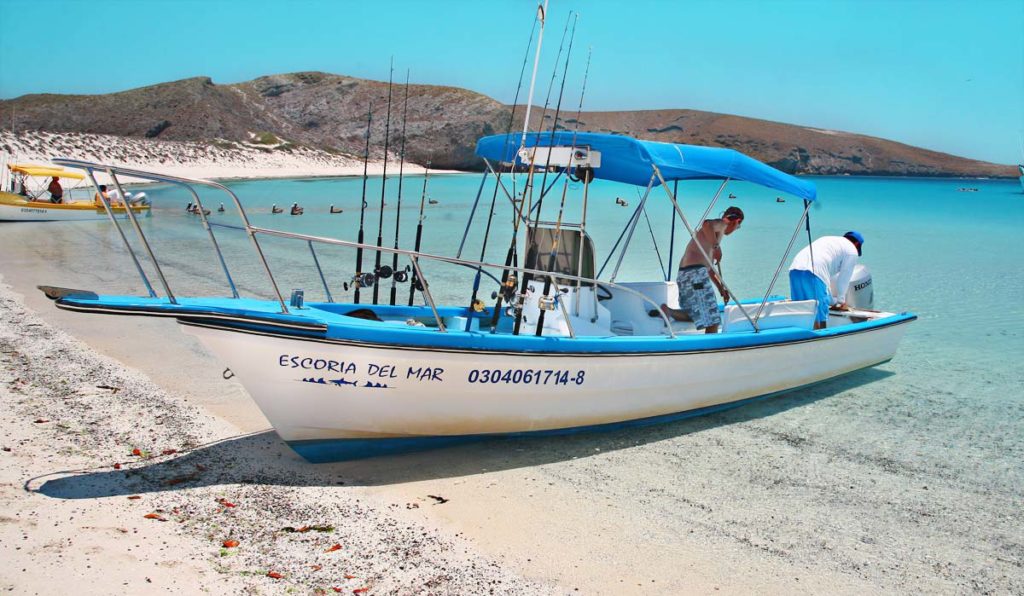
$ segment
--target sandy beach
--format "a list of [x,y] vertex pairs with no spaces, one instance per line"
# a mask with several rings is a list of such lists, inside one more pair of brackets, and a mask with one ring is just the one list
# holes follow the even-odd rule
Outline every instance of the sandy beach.
[[[40,283],[139,293],[139,283],[126,267],[97,268],[89,255],[109,250],[108,239],[76,226],[63,227],[60,235],[40,234],[42,224],[8,224],[0,235],[4,258],[0,296],[4,459],[0,551],[9,563],[0,574],[0,585],[24,594],[69,590],[122,593],[215,591],[353,593],[576,593],[1013,593],[1024,591],[1024,533],[1019,446],[1008,443],[995,452],[966,436],[959,413],[942,400],[960,400],[952,391],[910,387],[894,400],[886,394],[887,384],[909,373],[903,358],[786,396],[718,414],[650,428],[559,438],[499,440],[450,449],[336,464],[308,465],[279,441],[238,383],[222,378],[224,368],[170,320],[117,318],[57,311],[34,287]],[[1023,415],[1017,404],[1001,414],[1010,426]],[[910,410],[903,399],[934,403],[928,412]]]
[[[31,131],[15,133],[9,130],[0,130],[0,151],[6,152],[11,163],[26,163],[45,164],[55,157],[78,159],[195,179],[236,179],[333,176],[360,176],[364,173],[362,156],[331,153],[312,147],[229,142],[205,143],[143,139],[94,134]],[[379,156],[369,162],[367,170],[370,175],[381,175],[385,164]],[[410,163],[403,166],[407,174],[423,173],[423,167]],[[389,153],[389,167],[393,172],[397,167],[399,155]],[[102,184],[109,179],[101,173],[97,178]],[[129,177],[119,177],[124,182],[140,182]]]

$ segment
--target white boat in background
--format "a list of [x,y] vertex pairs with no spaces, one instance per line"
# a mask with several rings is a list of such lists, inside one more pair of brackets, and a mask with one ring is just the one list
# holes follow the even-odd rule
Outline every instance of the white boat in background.
[[[5,189],[0,183],[0,221],[75,221],[104,219],[108,217],[104,205],[97,200],[71,200],[73,188],[64,189],[63,202],[55,203],[48,198],[49,193],[44,185],[48,179],[70,180],[78,183],[86,178],[82,173],[48,165],[20,164],[7,164],[9,178]],[[148,215],[150,211],[144,192],[134,195],[128,194],[130,208],[134,214]],[[107,206],[114,215],[127,216],[128,207],[122,202],[114,202]]]

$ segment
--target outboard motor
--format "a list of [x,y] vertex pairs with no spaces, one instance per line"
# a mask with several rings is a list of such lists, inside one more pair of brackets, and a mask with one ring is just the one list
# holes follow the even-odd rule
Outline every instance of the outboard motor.
[[851,280],[846,292],[845,299],[847,305],[852,308],[859,309],[874,310],[874,300],[872,280],[870,271],[865,265],[858,263],[855,267]]

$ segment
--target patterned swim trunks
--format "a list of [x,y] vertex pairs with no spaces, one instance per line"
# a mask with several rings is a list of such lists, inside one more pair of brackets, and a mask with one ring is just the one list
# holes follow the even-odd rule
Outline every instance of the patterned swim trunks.
[[679,290],[679,299],[680,309],[688,313],[698,330],[721,324],[721,317],[718,309],[715,291],[711,281],[707,267],[703,265],[692,265],[679,270],[677,278],[677,283]]

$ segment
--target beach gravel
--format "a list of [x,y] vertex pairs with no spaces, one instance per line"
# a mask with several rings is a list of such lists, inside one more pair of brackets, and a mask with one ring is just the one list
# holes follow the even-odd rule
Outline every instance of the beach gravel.
[[[0,571],[0,587],[20,593],[47,592],[59,586],[89,593],[228,590],[247,593],[466,594],[534,594],[551,592],[552,588],[523,579],[477,553],[468,540],[417,524],[392,507],[348,486],[327,468],[275,464],[275,460],[295,460],[269,432],[239,438],[232,426],[156,386],[143,375],[97,353],[28,311],[9,287],[0,284],[0,394],[3,402],[2,457],[4,461],[0,553],[12,564]],[[82,533],[100,533],[87,557],[74,546]],[[137,573],[124,569],[125,564],[138,566]]]

